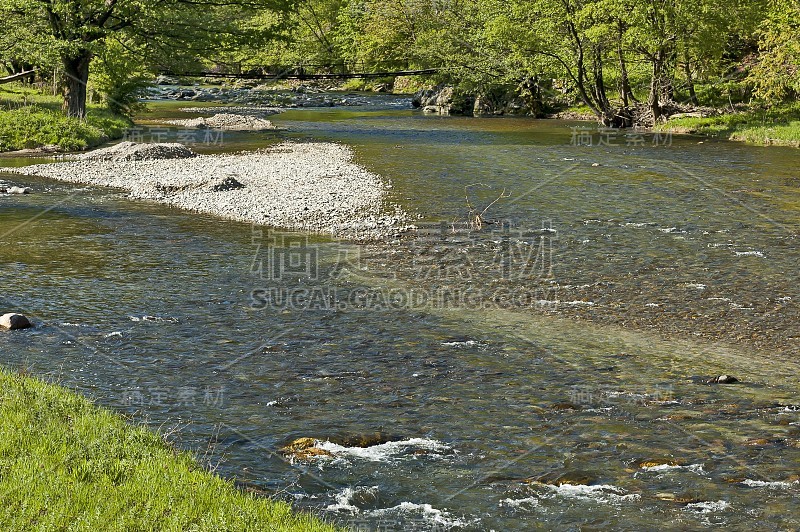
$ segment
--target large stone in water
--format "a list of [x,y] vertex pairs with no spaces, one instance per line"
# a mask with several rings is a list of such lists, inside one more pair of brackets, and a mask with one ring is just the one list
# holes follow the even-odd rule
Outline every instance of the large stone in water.
[[597,483],[597,476],[590,472],[574,470],[568,471],[557,471],[551,472],[531,480],[535,482],[557,486],[566,485],[589,485]]
[[739,382],[738,378],[728,375],[721,375],[711,379],[707,381],[707,384],[731,384]]
[[0,327],[11,330],[15,330],[28,328],[32,326],[28,318],[21,314],[13,313],[8,313],[0,316]]
[[284,456],[298,460],[310,460],[316,458],[333,456],[329,451],[316,447],[318,440],[314,438],[305,437],[296,439],[284,447],[279,450]]

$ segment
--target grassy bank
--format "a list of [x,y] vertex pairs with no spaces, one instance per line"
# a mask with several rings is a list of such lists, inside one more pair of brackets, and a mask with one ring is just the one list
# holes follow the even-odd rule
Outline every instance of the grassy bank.
[[332,527],[305,514],[292,512],[289,505],[255,497],[238,491],[231,483],[203,470],[188,453],[176,451],[158,436],[142,427],[130,426],[120,417],[63,388],[0,370],[0,523],[5,530],[207,530],[333,531]]
[[61,111],[61,98],[36,93],[31,90],[8,85],[0,88],[0,152],[56,145],[63,151],[81,150],[98,145],[108,140],[121,138],[125,130],[131,123],[127,118],[115,115],[103,107],[89,105],[86,119],[68,118]]
[[791,146],[800,147],[800,103],[767,109],[753,109],[742,112],[730,112],[711,117],[685,117],[668,120],[670,121],[657,127],[661,130],[672,130],[679,133],[691,133],[724,138],[757,144]]

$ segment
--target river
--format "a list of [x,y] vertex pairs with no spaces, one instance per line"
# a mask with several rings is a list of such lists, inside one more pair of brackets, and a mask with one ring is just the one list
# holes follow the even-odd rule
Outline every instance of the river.
[[[296,109],[270,118],[286,131],[226,134],[197,144],[197,151],[231,151],[261,147],[287,139],[333,140],[353,146],[360,163],[393,182],[392,200],[419,216],[419,233],[382,244],[360,244],[230,222],[127,199],[117,191],[0,174],[0,180],[32,186],[32,195],[0,197],[2,306],[31,315],[38,326],[22,333],[0,335],[2,365],[54,380],[168,434],[221,474],[358,530],[694,529],[711,526],[772,530],[798,527],[800,436],[796,236],[800,226],[799,151],[679,136],[585,131],[586,123],[518,118],[482,119],[424,116],[410,110],[403,98],[375,96],[359,108]],[[277,449],[299,436],[333,440],[324,446],[333,455],[309,462],[287,460]],[[347,445],[354,437],[378,433],[386,443],[366,448]],[[735,385],[708,385],[705,380],[725,373],[740,379]],[[155,117],[176,116],[175,104],[154,104]],[[147,137],[155,126],[144,117],[140,133]],[[171,141],[181,134],[175,128],[157,132]],[[30,164],[32,160],[0,159],[4,165]]]

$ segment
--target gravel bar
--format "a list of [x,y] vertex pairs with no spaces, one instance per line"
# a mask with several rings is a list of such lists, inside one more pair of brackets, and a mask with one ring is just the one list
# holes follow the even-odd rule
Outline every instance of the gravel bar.
[[207,118],[202,117],[186,119],[162,120],[161,123],[189,128],[210,129],[217,129],[233,131],[257,131],[272,130],[276,129],[272,122],[255,116],[232,113],[219,113]]
[[[353,152],[348,147],[332,143],[305,143],[285,142],[267,149],[234,154],[198,155],[179,145],[134,144],[118,145],[81,156],[76,160],[5,169],[15,173],[46,177],[64,181],[113,187],[129,191],[132,198],[150,200],[188,210],[261,225],[326,234],[357,240],[380,240],[395,236],[413,227],[408,224],[409,216],[399,207],[390,203],[387,197],[392,185],[353,162]],[[142,159],[144,152],[153,155]]]

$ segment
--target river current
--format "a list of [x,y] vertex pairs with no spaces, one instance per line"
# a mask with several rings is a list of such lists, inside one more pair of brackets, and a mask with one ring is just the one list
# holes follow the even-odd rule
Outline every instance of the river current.
[[[0,335],[2,366],[53,380],[164,432],[221,474],[252,490],[278,497],[357,530],[693,529],[714,526],[782,531],[800,526],[800,416],[797,300],[800,151],[665,134],[604,132],[581,122],[430,117],[411,111],[406,100],[387,95],[357,108],[297,109],[270,118],[286,131],[227,134],[197,142],[198,152],[249,150],[284,140],[330,140],[352,145],[361,164],[392,181],[392,200],[417,216],[418,232],[381,244],[362,244],[235,223],[128,199],[119,191],[0,174],[1,181],[33,187],[31,195],[0,197],[1,307],[26,313],[38,324],[33,330]],[[310,461],[286,459],[278,449],[300,436],[318,438],[331,455]],[[708,385],[706,380],[725,373],[740,379],[735,385]],[[153,104],[155,116],[177,116],[176,104]],[[143,117],[140,135],[153,135],[152,115]],[[354,441],[377,434],[379,444],[361,448]],[[39,161],[5,158],[0,164],[21,165]],[[182,132],[159,128],[172,141]]]

